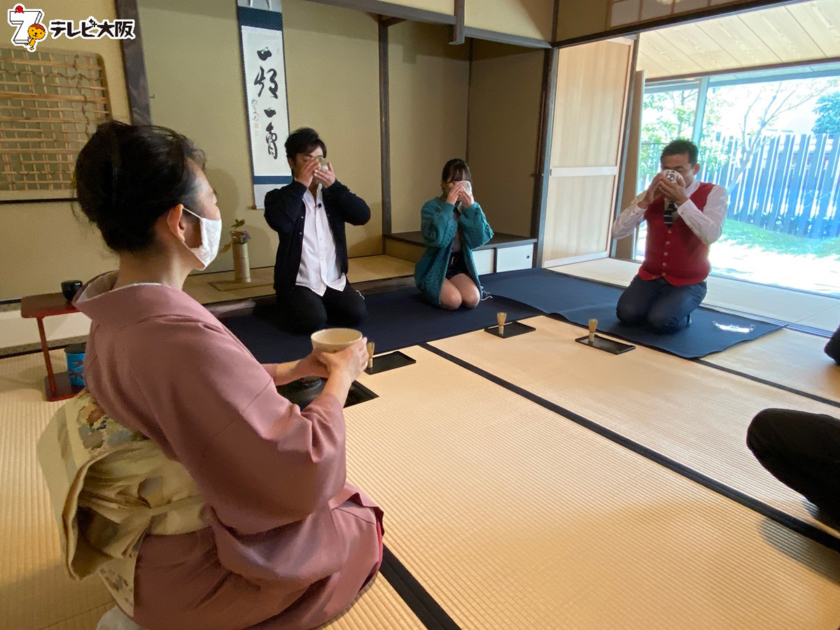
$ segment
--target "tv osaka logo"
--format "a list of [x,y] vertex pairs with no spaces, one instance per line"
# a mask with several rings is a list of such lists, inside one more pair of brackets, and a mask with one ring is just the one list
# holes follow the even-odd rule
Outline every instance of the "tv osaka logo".
[[49,36],[56,40],[62,36],[72,39],[79,37],[86,39],[101,39],[105,37],[112,39],[135,39],[135,23],[134,19],[124,20],[119,19],[112,21],[106,20],[100,21],[92,17],[78,22],[78,27],[73,20],[50,20],[48,28],[44,26],[44,12],[39,9],[27,9],[23,4],[19,4],[8,10],[8,24],[16,29],[11,41],[14,45],[24,47],[31,51],[35,51],[37,43]]
[[9,10],[8,15],[8,24],[18,28],[12,37],[12,43],[18,46],[22,46],[34,51],[38,42],[47,36],[46,28],[42,24],[44,15],[42,10],[37,9],[33,10],[28,10],[22,5],[18,5],[13,9]]

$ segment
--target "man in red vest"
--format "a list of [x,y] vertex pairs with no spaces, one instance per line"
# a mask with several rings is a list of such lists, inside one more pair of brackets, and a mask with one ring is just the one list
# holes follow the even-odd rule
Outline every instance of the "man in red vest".
[[[700,182],[694,178],[701,168],[697,162],[698,148],[687,140],[676,140],[664,148],[661,158],[662,172],[655,176],[648,189],[639,195],[628,208],[622,211],[613,226],[613,237],[619,239],[630,235],[642,221],[647,221],[647,230],[645,258],[639,272],[617,302],[617,316],[625,325],[636,326],[646,325],[659,332],[673,332],[688,325],[691,313],[699,306],[706,294],[706,279],[710,271],[709,246],[720,237],[727,209],[726,189],[714,184]],[[672,181],[665,176],[665,171],[676,171],[677,177]]]

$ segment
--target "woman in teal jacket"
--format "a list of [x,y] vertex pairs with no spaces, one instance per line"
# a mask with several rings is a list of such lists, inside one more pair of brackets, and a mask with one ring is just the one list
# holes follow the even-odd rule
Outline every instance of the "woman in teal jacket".
[[430,302],[445,309],[454,310],[462,307],[473,308],[478,305],[481,295],[481,287],[472,254],[473,250],[485,244],[493,237],[493,233],[480,206],[473,198],[471,188],[471,175],[468,165],[461,159],[452,159],[444,166],[441,183],[442,195],[425,203],[423,207],[421,228],[426,250],[415,267],[415,280],[418,288]]

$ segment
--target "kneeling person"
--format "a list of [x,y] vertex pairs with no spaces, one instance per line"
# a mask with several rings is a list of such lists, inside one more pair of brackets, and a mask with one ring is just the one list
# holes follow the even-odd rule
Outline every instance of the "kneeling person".
[[347,281],[348,263],[345,224],[364,225],[370,220],[370,210],[367,204],[336,179],[332,164],[326,162],[326,146],[313,129],[303,128],[291,134],[285,144],[287,158],[294,174],[294,181],[285,187],[268,192],[265,199],[265,216],[268,223],[280,236],[276,259],[274,283],[282,326],[293,332],[310,333],[328,325],[356,326],[365,318],[366,310],[362,296]]
[[473,199],[471,173],[466,161],[454,158],[446,163],[443,169],[441,183],[441,195],[425,203],[421,212],[421,229],[426,250],[415,266],[415,283],[429,302],[448,310],[456,310],[463,306],[469,309],[474,308],[479,304],[481,296],[481,286],[471,251],[487,243],[494,236],[480,205]]
[[755,416],[748,430],[747,444],[762,466],[783,483],[803,495],[833,521],[832,526],[840,526],[840,420],[827,415],[782,409],[766,409]]
[[[613,226],[613,237],[619,239],[630,235],[642,221],[647,221],[645,259],[639,272],[618,300],[617,314],[622,323],[631,326],[648,326],[659,332],[673,332],[688,325],[692,311],[697,308],[706,296],[706,279],[710,272],[709,248],[720,236],[726,214],[726,190],[719,186],[694,179],[701,167],[697,162],[697,146],[686,140],[675,140],[662,151],[661,163],[663,172],[654,177],[649,188],[633,200],[632,204],[621,213]],[[678,175],[672,180],[666,177],[665,171],[675,171]]]

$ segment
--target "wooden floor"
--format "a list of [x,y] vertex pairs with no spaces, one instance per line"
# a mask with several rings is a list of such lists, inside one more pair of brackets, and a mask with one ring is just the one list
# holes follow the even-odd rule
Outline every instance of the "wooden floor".
[[[743,438],[752,415],[761,408],[778,406],[839,415],[840,369],[824,360],[817,337],[783,330],[715,356],[715,363],[688,361],[643,347],[617,357],[573,343],[581,329],[546,317],[529,319],[536,332],[502,340],[479,331],[404,350],[417,364],[359,379],[379,397],[348,409],[348,478],[368,491],[385,509],[386,544],[454,623],[463,628],[674,629],[836,630],[840,616],[840,542],[828,544],[840,534],[814,518],[806,502],[763,470],[747,451]],[[34,455],[34,442],[57,405],[43,402],[39,386],[44,372],[39,354],[0,359],[0,628],[90,630],[109,607],[107,594],[96,580],[72,583],[60,568],[58,538]],[[420,628],[424,625],[381,575],[357,606],[330,627],[342,630]],[[775,513],[802,525],[797,532]]]
[[[187,279],[184,290],[201,304],[210,304],[219,302],[274,294],[273,283],[274,267],[265,267],[252,270],[252,281],[248,287],[228,289],[224,283],[229,283],[229,286],[240,286],[233,282],[234,272],[226,272],[210,274],[193,274]],[[388,256],[371,256],[351,259],[348,279],[352,284],[414,275],[414,263]]]

